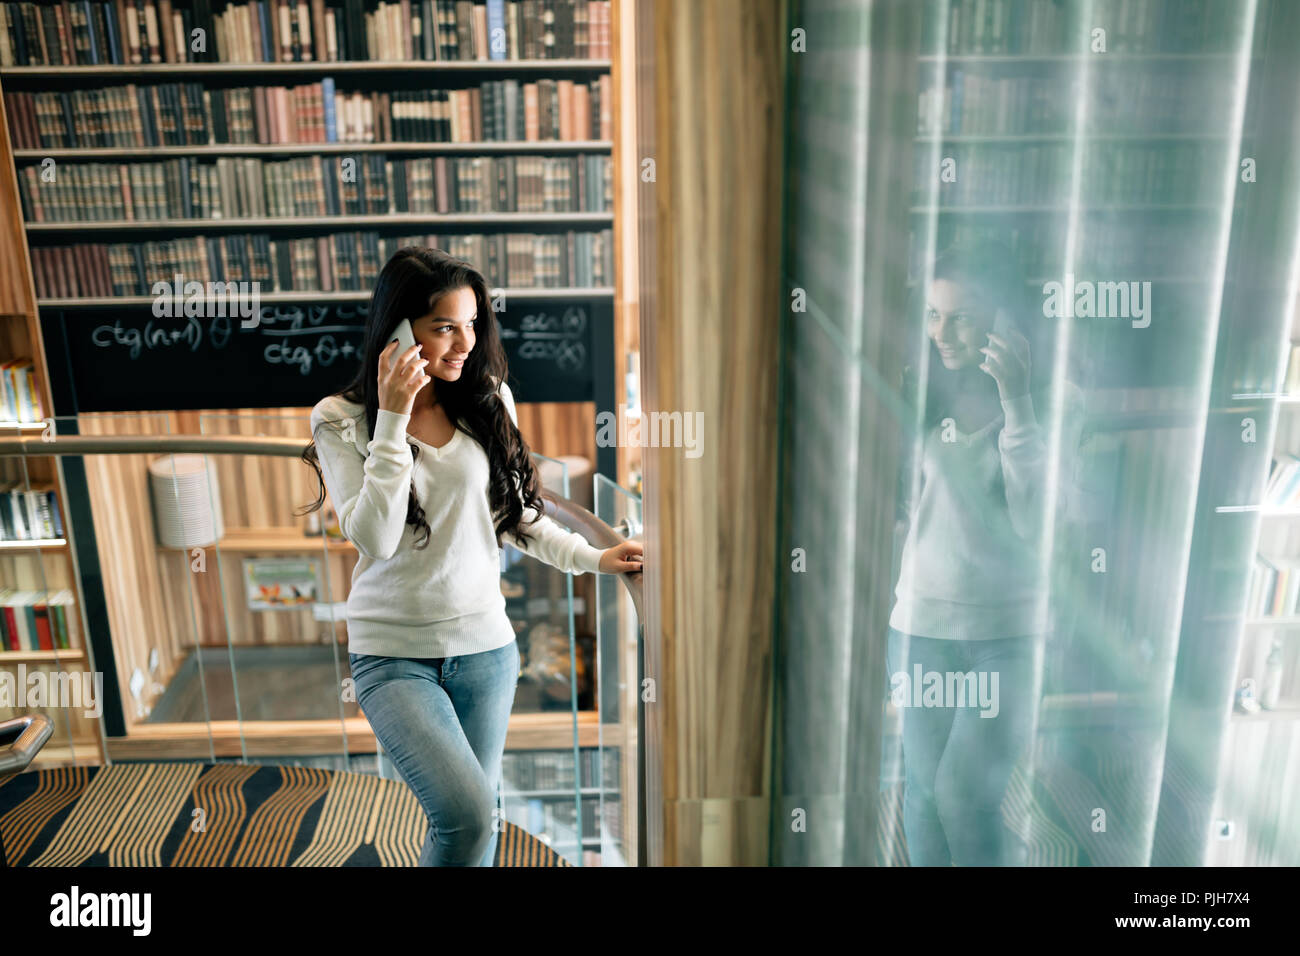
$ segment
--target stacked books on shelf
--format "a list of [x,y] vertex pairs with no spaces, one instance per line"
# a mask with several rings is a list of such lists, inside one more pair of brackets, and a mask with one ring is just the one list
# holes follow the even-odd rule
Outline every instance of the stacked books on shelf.
[[[1079,102],[1079,75],[1072,70],[1006,74],[979,68],[953,68],[937,81],[929,79],[918,100],[918,135],[1073,135],[1073,105]],[[1189,77],[1185,72],[1153,71],[1144,65],[1122,62],[1117,66],[1090,74],[1086,137],[1094,133],[1144,135],[1167,133],[1215,132],[1205,125],[1228,110],[1233,89],[1212,72]]]
[[116,221],[365,215],[396,213],[534,213],[607,212],[612,205],[612,167],[606,155],[392,158],[380,153],[299,157],[276,161],[229,157],[206,163],[183,157],[158,163],[62,164],[55,182],[43,180],[39,167],[29,165],[19,171],[20,196],[27,222]]
[[1270,473],[1265,489],[1263,504],[1266,508],[1288,509],[1300,506],[1300,458],[1287,453],[1283,453],[1274,458],[1270,467]]
[[[1115,53],[1179,52],[1194,48],[1229,49],[1241,18],[1241,5],[1229,0],[1098,0],[1089,6],[1088,29],[1074,30],[1075,5],[1060,3],[1025,3],[1021,0],[950,0],[947,18],[924,16],[923,49],[934,51],[945,36],[949,53],[993,55],[1078,52],[1070,40],[1080,35],[1088,37],[1093,26],[1103,26],[1106,31],[1106,51]],[[1266,0],[1259,0],[1258,22],[1267,22]]]
[[202,83],[165,83],[67,91],[8,91],[5,96],[13,145],[18,149],[177,146],[236,144],[283,145],[318,143],[427,142],[563,142],[612,139],[611,78],[607,73],[589,81],[543,78],[531,82],[512,79],[489,80],[467,88],[369,92],[338,90],[332,76],[305,85],[207,88]]
[[0,422],[40,423],[44,418],[44,408],[36,385],[34,361],[28,358],[7,361],[0,364]]
[[[1065,142],[958,144],[944,150],[961,172],[956,181],[943,184],[943,203],[951,206],[1007,204],[1026,205],[1061,201],[1060,192],[1077,151],[1082,150],[1082,192],[1092,204],[1208,204],[1216,200],[1217,156],[1223,145],[1209,142],[1143,143],[1117,143],[1095,142],[1080,146]],[[914,202],[921,202],[935,194],[934,178],[926,174],[934,160],[927,150],[917,150]]]
[[[1079,276],[1110,275],[1154,277],[1168,276],[1171,262],[1205,262],[1213,252],[1214,230],[1191,229],[1176,217],[1144,220],[1141,230],[1080,230],[1076,237],[1076,272]],[[1022,266],[1030,284],[1040,286],[1047,279],[1061,280],[1057,250],[1064,245],[1064,226],[1053,217],[1023,217],[1014,223],[982,221],[973,217],[949,217],[939,221],[936,248],[943,249],[954,243],[975,243],[992,239],[1008,245]],[[929,251],[928,237],[923,230],[914,230],[910,238],[909,276],[915,279]],[[1193,277],[1190,268],[1185,277]]]
[[493,288],[596,288],[613,286],[613,230],[606,229],[594,232],[505,233],[466,235],[439,234],[387,237],[374,231],[337,233],[306,238],[273,238],[266,234],[240,234],[120,244],[80,244],[31,248],[37,292],[39,298],[62,298],[152,295],[155,282],[172,283],[176,275],[201,282],[259,282],[259,292],[309,292],[364,291],[372,288],[384,263],[404,245],[427,245],[479,264]]
[[6,651],[30,651],[70,649],[67,607],[75,602],[71,590],[20,590],[5,588],[0,591],[0,645]]
[[1300,612],[1300,559],[1271,558],[1258,555],[1252,571],[1247,613],[1251,617],[1291,617]]
[[[267,0],[221,4],[219,0],[66,0],[55,4],[12,2],[0,4],[0,66],[23,66],[223,62],[444,61],[610,58],[611,52],[611,0],[405,0],[375,3],[371,0]],[[208,41],[197,52],[190,40],[197,28]]]
[[22,481],[9,481],[0,487],[0,540],[12,541],[45,540],[63,537],[63,529],[56,496],[53,490],[27,488]]
[[[572,791],[576,782],[573,752],[553,751],[516,751],[507,753],[503,759],[503,779],[512,787],[521,792],[559,790]],[[579,766],[583,788],[594,787],[601,778],[601,753],[594,748],[582,748],[579,752]],[[618,781],[618,751],[611,748],[604,753],[605,787],[614,787]]]

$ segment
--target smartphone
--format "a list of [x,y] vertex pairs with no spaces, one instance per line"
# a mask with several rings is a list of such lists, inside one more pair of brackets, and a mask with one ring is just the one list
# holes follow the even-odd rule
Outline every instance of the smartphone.
[[397,355],[401,355],[412,347],[416,345],[411,325],[409,319],[403,319],[395,328],[392,340],[398,341],[399,345]]
[[1005,310],[1001,309],[997,309],[995,313],[995,317],[992,331],[997,335],[1005,337],[1008,331],[1013,328],[1012,324]]

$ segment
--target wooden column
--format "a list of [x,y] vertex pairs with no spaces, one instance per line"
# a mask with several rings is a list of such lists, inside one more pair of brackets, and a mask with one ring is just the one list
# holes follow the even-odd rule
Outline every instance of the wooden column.
[[648,429],[656,412],[703,417],[697,458],[681,447],[643,447],[645,463],[647,676],[655,680],[656,703],[647,704],[647,745],[662,774],[662,857],[648,862],[667,865],[766,864],[768,856],[771,647],[776,494],[778,327],[782,304],[780,276],[785,3],[748,0],[653,0],[653,92],[642,89],[641,109],[653,114],[654,182],[641,182],[640,199],[654,210],[656,275],[640,277],[653,307],[642,301],[643,398]]

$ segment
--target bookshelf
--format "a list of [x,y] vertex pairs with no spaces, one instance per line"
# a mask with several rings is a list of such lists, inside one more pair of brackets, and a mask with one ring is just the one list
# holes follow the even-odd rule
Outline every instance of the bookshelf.
[[1300,329],[1300,301],[1286,326],[1287,337],[1270,364],[1273,376],[1259,382],[1259,390],[1234,390],[1233,402],[1255,405],[1254,416],[1273,425],[1267,447],[1270,460],[1268,478],[1249,505],[1216,507],[1221,520],[1232,520],[1232,512],[1247,512],[1236,520],[1253,515],[1258,522],[1251,548],[1254,558],[1245,595],[1242,643],[1238,659],[1232,720],[1300,720],[1300,526],[1292,519],[1300,515],[1295,485],[1300,479],[1300,415]]
[[[178,271],[200,280],[261,281],[263,306],[362,306],[387,255],[409,241],[439,246],[478,264],[494,293],[538,309],[583,305],[608,324],[594,335],[600,365],[595,401],[520,402],[520,426],[535,450],[551,457],[579,455],[635,485],[636,453],[595,447],[593,413],[623,401],[622,356],[636,349],[636,318],[617,297],[615,233],[635,184],[619,174],[616,104],[618,4],[588,0],[270,2],[254,4],[177,0],[6,3],[0,11],[0,84],[6,105],[4,166],[14,170],[11,227],[21,239],[26,327],[35,343],[44,329],[146,315],[154,300],[149,285]],[[333,602],[343,600],[356,554],[350,544],[306,537],[288,515],[311,496],[300,463],[224,463],[220,475],[226,533],[206,553],[224,569],[186,596],[186,553],[162,548],[154,541],[143,462],[129,456],[78,463],[96,542],[81,554],[102,577],[104,606],[90,626],[114,665],[119,717],[104,722],[113,757],[136,759],[203,751],[208,738],[221,753],[239,753],[247,731],[250,753],[275,754],[278,736],[302,747],[334,746],[337,726],[149,725],[137,714],[184,664],[186,633],[199,640],[239,632],[238,643],[318,642],[330,627],[257,622],[231,608],[243,557],[323,555]],[[229,415],[266,434],[298,435],[309,407],[213,407],[104,412],[72,406],[76,430],[84,434],[211,433],[215,416]],[[567,713],[516,714],[508,747],[564,749],[574,741],[573,716]],[[206,28],[209,48],[196,62],[162,26],[171,20],[185,37]],[[594,596],[582,579],[573,582],[579,627],[594,626]],[[37,43],[17,47],[12,10],[38,19]],[[69,408],[62,368],[43,390],[46,407]],[[255,503],[237,494],[252,479],[274,490]],[[143,33],[117,30],[133,8],[147,17]],[[42,551],[73,566],[79,552],[75,543]],[[506,44],[490,49],[487,27],[499,15]],[[262,35],[293,8],[287,47],[282,32]],[[582,746],[597,742],[586,726],[593,714],[580,714]],[[352,748],[365,729],[348,719]],[[52,184],[40,175],[50,165],[58,171]],[[17,558],[0,546],[0,566]]]
[[[68,521],[67,496],[57,458],[0,459],[0,506],[11,510],[2,519],[4,531],[0,539],[0,613],[5,617],[0,645],[0,671],[13,680],[15,690],[34,674],[83,673],[95,670],[83,628],[82,599],[75,555],[65,535],[50,536],[48,530],[65,530]],[[43,431],[53,407],[34,290],[27,268],[27,242],[19,221],[7,215],[0,225],[0,307],[0,362],[30,361],[31,394],[23,417],[30,420],[16,420],[17,408],[0,416],[0,437],[28,437]],[[86,716],[86,706],[0,707],[0,720],[39,710],[53,720],[56,734],[34,763],[47,767],[68,763],[103,762],[104,756],[96,719]],[[0,107],[0,165],[10,169],[12,150],[2,102]],[[31,511],[14,514],[28,492],[46,501],[49,511],[44,517]],[[14,179],[6,174],[0,182],[3,207],[8,211],[17,198]],[[35,520],[41,517],[52,519],[52,529]],[[52,610],[51,600],[61,602]]]

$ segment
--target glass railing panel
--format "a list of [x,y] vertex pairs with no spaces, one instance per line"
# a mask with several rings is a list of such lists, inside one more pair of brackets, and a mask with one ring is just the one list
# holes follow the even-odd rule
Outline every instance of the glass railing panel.
[[[582,738],[592,715],[595,626],[588,624],[588,598],[575,599],[575,578],[526,555],[508,543],[502,549],[502,586],[508,616],[517,635],[521,666],[512,715],[511,734],[503,760],[501,800],[504,818],[539,838],[573,865],[583,865],[580,823],[581,809],[577,769],[583,759]],[[570,467],[573,461],[532,454],[543,490],[565,498],[570,497]],[[536,742],[526,748],[512,745],[526,736]]]
[[[599,811],[593,829],[598,845],[600,866],[636,865],[638,858],[638,805],[645,799],[638,782],[638,748],[643,745],[638,732],[642,687],[640,622],[627,589],[616,575],[602,575],[597,583],[597,694],[599,717],[599,745],[589,786]],[[599,473],[593,478],[594,510],[597,517],[626,536],[639,539],[642,526],[642,503],[640,498]]]
[[[352,694],[347,655],[346,594],[358,553],[338,532],[328,494],[322,510],[298,515],[319,494],[313,471],[297,457],[244,454],[210,454],[202,482],[207,500],[194,503],[221,516],[221,532],[206,557],[203,617],[212,627],[188,677],[207,683],[213,720],[230,721],[238,728],[241,760],[351,769],[349,736],[366,735],[364,718]],[[198,415],[199,431],[204,436],[291,439],[306,447],[310,439],[310,414],[298,408],[252,413],[206,413]],[[174,704],[181,714],[192,696],[181,686],[174,688]]]

